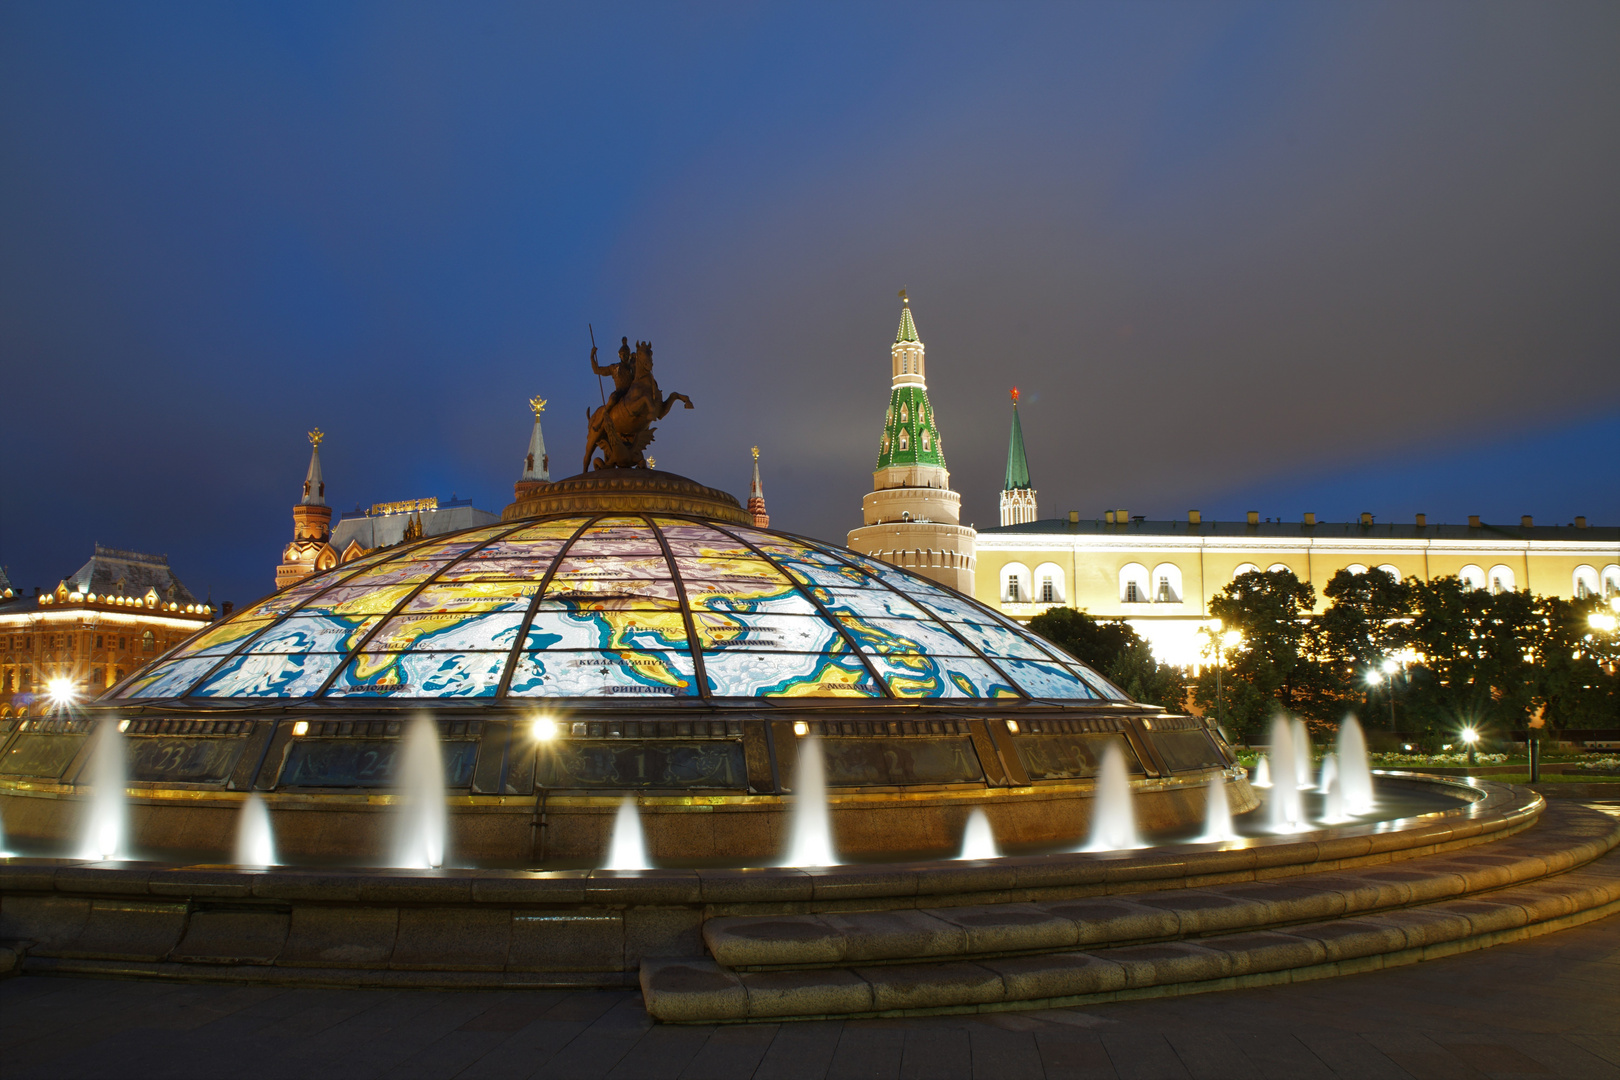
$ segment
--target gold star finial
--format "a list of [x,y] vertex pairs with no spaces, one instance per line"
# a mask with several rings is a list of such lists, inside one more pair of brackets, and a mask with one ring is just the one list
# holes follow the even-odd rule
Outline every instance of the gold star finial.
[[544,411],[548,400],[537,396],[529,399],[529,404],[536,418]]
[[308,437],[312,447],[317,449],[324,438],[324,434],[318,427],[308,433]]
[[904,303],[908,304],[909,300],[906,289],[902,288],[899,292],[899,297]]
[[759,457],[759,449],[757,445],[752,447],[752,454],[753,460],[757,461]]

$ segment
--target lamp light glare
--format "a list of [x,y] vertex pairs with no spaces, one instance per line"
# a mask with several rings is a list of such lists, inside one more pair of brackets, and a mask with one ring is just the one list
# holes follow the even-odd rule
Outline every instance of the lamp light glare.
[[1471,745],[1475,744],[1479,739],[1479,733],[1476,728],[1470,726],[1464,728],[1461,733],[1461,737],[1463,741]]
[[307,734],[309,727],[308,721],[301,721],[296,722],[293,726],[293,733],[294,737],[303,736]]
[[533,721],[531,727],[532,736],[537,741],[548,741],[556,737],[558,730],[557,724],[549,718],[541,717]]
[[1393,674],[1398,670],[1399,666],[1398,662],[1393,658],[1386,658],[1382,664],[1382,670],[1387,674]]
[[1011,733],[1016,734],[1020,731],[1019,724],[1016,720],[1006,720],[1006,729]]
[[47,682],[47,692],[53,704],[57,706],[65,706],[71,704],[76,696],[72,680],[62,677],[56,677]]
[[808,735],[809,731],[808,723],[803,721],[796,721],[793,725],[793,729],[795,736],[802,737]]

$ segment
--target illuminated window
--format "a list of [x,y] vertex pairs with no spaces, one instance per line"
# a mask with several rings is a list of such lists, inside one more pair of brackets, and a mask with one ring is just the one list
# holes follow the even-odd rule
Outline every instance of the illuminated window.
[[899,450],[903,452],[909,450],[909,439],[906,429],[902,428],[899,434]]
[[156,648],[156,644],[154,635],[152,631],[145,631],[142,636],[141,641],[141,648],[143,652],[154,652]]
[[1056,598],[1053,580],[1049,575],[1042,578],[1041,589],[1041,602],[1046,603],[1054,603]]
[[1007,598],[1009,602],[1020,602],[1021,598],[1020,587],[1019,581],[1016,575],[1009,575],[1007,585]]

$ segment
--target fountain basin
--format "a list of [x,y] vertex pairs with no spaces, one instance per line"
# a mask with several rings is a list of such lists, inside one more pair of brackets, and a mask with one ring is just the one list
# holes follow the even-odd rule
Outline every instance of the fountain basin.
[[1289,878],[1325,870],[1388,869],[1386,864],[1499,840],[1532,825],[1546,804],[1524,787],[1389,775],[1379,785],[1410,785],[1452,796],[1456,807],[1414,818],[1219,844],[1181,844],[1125,853],[1018,856],[972,862],[944,860],[821,868],[663,869],[649,871],[454,869],[427,871],[298,868],[244,869],[222,866],[10,858],[0,865],[0,940],[22,943],[26,970],[95,972],[314,984],[443,986],[630,985],[646,960],[704,956],[703,926],[715,918],[1056,902],[1082,898]]
[[[1145,831],[1172,830],[1202,822],[1208,778],[1225,774],[1234,814],[1258,803],[1219,732],[1200,718],[1167,716],[1142,707],[1113,704],[1088,711],[1023,709],[1015,721],[939,709],[840,710],[837,721],[812,712],[765,720],[756,714],[648,721],[646,713],[573,712],[550,740],[535,741],[523,713],[496,709],[439,715],[447,793],[449,863],[497,867],[599,865],[608,848],[614,814],[627,793],[637,798],[650,857],[661,864],[766,865],[781,861],[801,742],[813,735],[824,750],[833,841],[840,858],[892,858],[955,853],[971,812],[983,809],[1005,851],[1081,843],[1090,830],[1098,761],[1111,746],[1125,758],[1138,824]],[[344,764],[391,761],[403,745],[410,714],[284,712],[267,716],[241,711],[224,721],[131,705],[118,708],[129,749],[127,844],[134,853],[215,861],[231,850],[242,802],[253,792],[266,802],[282,861],[379,863],[390,849],[399,796]],[[58,852],[81,832],[96,754],[92,720],[24,722],[0,742],[0,810],[14,845]],[[176,781],[156,767],[191,760],[215,764],[216,774]],[[638,782],[632,771],[645,762],[658,763],[658,776],[696,779],[686,787]],[[317,773],[309,761],[336,763]]]

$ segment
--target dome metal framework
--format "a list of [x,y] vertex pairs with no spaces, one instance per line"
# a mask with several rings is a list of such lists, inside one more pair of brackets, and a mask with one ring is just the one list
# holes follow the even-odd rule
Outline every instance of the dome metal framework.
[[132,704],[179,700],[248,703],[431,701],[535,703],[537,698],[577,703],[638,699],[661,709],[680,701],[717,705],[840,699],[1072,706],[1129,702],[1126,695],[1090,668],[987,607],[915,574],[835,546],[788,534],[677,514],[586,513],[506,522],[388,549],[307,579],[218,623],[131,677],[105,700]]

